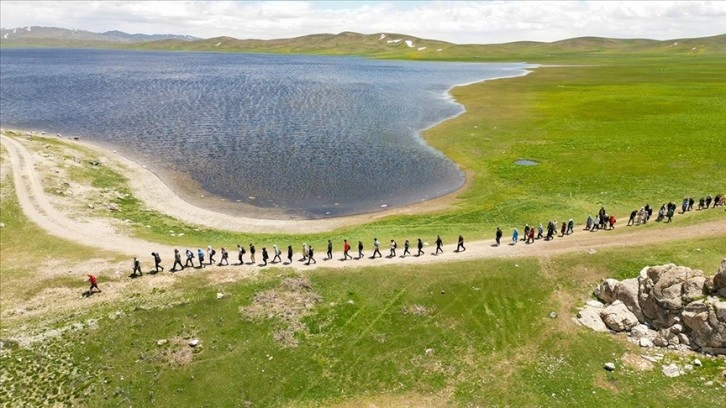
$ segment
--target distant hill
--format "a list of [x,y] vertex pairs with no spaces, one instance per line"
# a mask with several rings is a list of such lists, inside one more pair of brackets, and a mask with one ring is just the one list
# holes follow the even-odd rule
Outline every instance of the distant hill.
[[350,55],[396,59],[441,60],[524,61],[536,62],[563,61],[573,58],[605,59],[624,54],[659,55],[703,55],[726,54],[726,34],[711,37],[667,40],[633,39],[618,39],[595,37],[583,37],[551,42],[524,41],[501,44],[455,44],[443,41],[424,39],[404,34],[388,33],[364,34],[349,32],[334,34],[316,34],[284,39],[261,40],[255,39],[238,39],[227,36],[203,39],[179,35],[157,35],[129,34],[118,31],[110,31],[103,33],[45,27],[27,27],[8,30],[3,28],[0,34],[0,46],[5,47],[115,48],[145,50],[240,52],[295,54]]
[[199,38],[185,35],[163,34],[155,34],[151,35],[143,34],[130,34],[119,31],[109,31],[101,33],[97,33],[81,30],[75,30],[52,27],[29,26],[29,27],[6,29],[4,28],[0,29],[0,41],[3,46],[43,46],[47,43],[52,44],[62,44],[67,41],[69,44],[78,43],[91,43],[95,42],[104,43],[124,43],[126,44],[165,40],[188,41],[199,40]]

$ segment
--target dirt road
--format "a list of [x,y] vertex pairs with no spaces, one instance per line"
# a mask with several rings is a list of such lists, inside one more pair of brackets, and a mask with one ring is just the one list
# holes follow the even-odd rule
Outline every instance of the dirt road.
[[[726,211],[722,219],[689,226],[679,226],[677,221],[666,229],[651,226],[629,227],[621,225],[614,231],[585,232],[577,231],[572,235],[546,242],[540,240],[530,245],[520,242],[515,245],[508,245],[510,241],[506,231],[500,247],[492,246],[493,240],[466,243],[466,252],[453,253],[456,243],[445,243],[443,255],[433,256],[431,246],[425,248],[426,254],[420,257],[384,258],[388,251],[386,239],[382,244],[383,259],[368,259],[341,261],[342,253],[338,250],[333,260],[323,262],[324,248],[317,248],[317,264],[308,266],[296,261],[291,266],[302,269],[321,267],[345,268],[389,264],[400,264],[524,256],[544,257],[566,253],[595,251],[606,248],[669,242],[698,237],[724,237],[726,243]],[[2,134],[0,141],[6,150],[19,203],[27,217],[52,235],[85,245],[128,255],[148,254],[153,250],[160,252],[166,260],[171,257],[174,247],[146,241],[126,235],[113,225],[112,221],[104,218],[85,218],[79,222],[76,214],[70,214],[53,206],[45,192],[36,168],[38,164],[36,154],[30,151],[17,139]],[[341,220],[327,221],[265,220],[249,221],[197,208],[176,196],[152,173],[142,169],[137,164],[134,170],[134,195],[141,190],[138,185],[145,185],[147,190],[137,195],[143,199],[151,195],[159,196],[151,207],[174,217],[189,221],[190,215],[192,219],[204,219],[206,225],[220,228],[253,232],[272,231],[298,232],[314,224],[316,231],[327,230],[340,226]],[[371,255],[371,243],[365,243],[367,248],[366,255]],[[298,244],[294,244],[296,260],[299,256]],[[359,219],[348,219],[349,223],[359,223]],[[690,215],[677,215],[676,221]],[[289,243],[278,243],[282,249]],[[230,253],[230,258],[235,259],[237,254]],[[402,253],[402,241],[397,252]],[[105,152],[111,157],[117,158],[110,152]],[[343,243],[335,243],[339,249]],[[352,250],[351,254],[356,255],[357,251]]]

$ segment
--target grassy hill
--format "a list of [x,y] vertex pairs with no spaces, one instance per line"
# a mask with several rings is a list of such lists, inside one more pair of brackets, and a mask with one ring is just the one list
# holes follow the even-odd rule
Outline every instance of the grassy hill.
[[[140,50],[270,53],[293,54],[350,55],[389,59],[484,61],[501,61],[524,60],[535,62],[605,59],[621,55],[709,55],[726,53],[726,34],[711,37],[660,41],[645,39],[618,39],[594,37],[583,37],[551,42],[522,41],[500,44],[457,44],[394,33],[363,34],[351,32],[344,32],[337,34],[316,34],[284,39],[261,40],[253,39],[238,39],[226,36],[193,40],[179,36],[154,41],[152,37],[140,41],[133,41],[131,35],[122,36],[116,32],[82,36],[75,31],[59,29],[47,29],[44,35],[38,30],[20,35],[1,36],[0,47],[118,48]],[[11,30],[2,30],[7,35]]]

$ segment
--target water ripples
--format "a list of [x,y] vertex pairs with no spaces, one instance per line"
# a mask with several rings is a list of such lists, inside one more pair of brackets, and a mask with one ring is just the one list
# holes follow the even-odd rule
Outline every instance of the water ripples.
[[463,110],[444,95],[451,86],[490,78],[523,74],[524,64],[471,64],[377,61],[358,58],[237,54],[108,51],[92,50],[1,50],[1,100],[3,126],[72,134],[114,146],[159,169],[185,174],[210,193],[232,201],[249,201],[252,196],[257,206],[275,206],[292,213],[315,217],[365,212],[380,208],[417,202],[453,191],[463,183],[463,176],[456,165],[418,140],[418,132]]

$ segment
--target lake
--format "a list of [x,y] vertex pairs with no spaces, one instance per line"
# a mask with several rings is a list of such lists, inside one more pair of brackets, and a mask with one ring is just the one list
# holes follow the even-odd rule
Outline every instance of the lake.
[[0,104],[2,127],[74,136],[116,150],[148,166],[185,197],[203,206],[215,200],[281,210],[293,216],[316,218],[369,212],[414,203],[456,191],[465,180],[456,164],[424,143],[419,132],[465,111],[447,95],[450,87],[495,78],[525,75],[527,64],[499,64],[387,61],[349,57],[63,49],[1,49],[0,54]]

